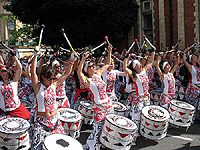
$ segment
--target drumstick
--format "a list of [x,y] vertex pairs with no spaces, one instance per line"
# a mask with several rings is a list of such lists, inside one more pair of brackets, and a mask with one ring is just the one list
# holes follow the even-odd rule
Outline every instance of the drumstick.
[[76,55],[76,53],[73,48],[68,38],[65,33],[65,32],[63,28],[61,30],[65,38],[71,49],[74,54]]
[[42,38],[43,31],[45,27],[42,23],[41,27],[42,27],[40,34],[40,36],[38,46],[40,46]]
[[155,51],[156,49],[147,38],[145,34],[143,34],[143,36],[145,39],[150,45]]
[[179,40],[174,47],[173,45],[172,48],[176,48],[178,45],[182,40],[183,39],[179,39]]
[[101,47],[104,45],[108,44],[107,43],[105,40],[103,43],[89,51],[92,52]]
[[8,53],[10,52],[6,50],[8,49],[9,51],[10,50],[11,52],[12,49],[7,46],[7,45],[2,42],[1,41],[1,45],[2,45],[7,48],[7,49],[3,49]]
[[67,52],[72,52],[70,50],[62,48],[63,47],[59,47],[59,49]]
[[130,49],[131,50],[135,43],[135,41],[134,41],[129,48],[126,53],[126,54],[129,53]]
[[112,46],[109,41],[107,36],[105,36],[106,42],[107,40],[108,45]]
[[138,44],[138,39],[135,39],[135,41],[139,50],[140,50],[139,43]]

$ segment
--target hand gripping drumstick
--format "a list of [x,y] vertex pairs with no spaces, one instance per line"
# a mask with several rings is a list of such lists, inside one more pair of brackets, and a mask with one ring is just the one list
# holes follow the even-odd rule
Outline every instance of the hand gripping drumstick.
[[62,28],[61,30],[65,38],[71,49],[74,54],[76,55],[76,53],[73,48],[65,33],[64,29]]
[[111,45],[109,41],[107,36],[105,36],[105,38],[109,46],[110,45],[111,47]]
[[92,52],[101,47],[104,45],[108,44],[107,43],[105,40],[103,43],[89,51]]
[[40,34],[40,36],[38,46],[40,46],[42,38],[43,31],[45,27],[42,23],[41,27],[42,27]]
[[[111,56],[118,61],[122,63],[123,63],[123,61],[119,59],[115,56],[112,54]],[[106,47],[105,50],[103,53],[107,51],[108,53],[108,49]]]
[[147,38],[145,34],[143,34],[143,36],[145,39],[150,45],[155,51],[156,49]]

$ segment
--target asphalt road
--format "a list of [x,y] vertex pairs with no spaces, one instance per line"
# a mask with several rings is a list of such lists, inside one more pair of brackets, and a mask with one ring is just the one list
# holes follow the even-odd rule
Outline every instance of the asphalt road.
[[[132,146],[130,150],[200,150],[200,121],[196,121],[195,123],[191,125],[187,132],[186,133],[186,128],[180,127],[181,128],[170,127],[168,128],[167,135],[164,139],[157,141],[147,139],[140,135],[138,137],[136,143],[136,145]],[[88,137],[92,130],[92,126],[83,124],[81,130],[81,134],[79,138],[77,140],[84,145]]]

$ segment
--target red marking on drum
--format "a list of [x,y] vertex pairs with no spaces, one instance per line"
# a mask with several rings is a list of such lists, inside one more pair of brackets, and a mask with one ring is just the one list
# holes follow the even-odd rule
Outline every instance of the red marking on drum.
[[148,127],[150,124],[151,123],[145,122],[145,123]]
[[142,120],[143,122],[143,117]]
[[158,128],[160,126],[158,125],[154,125],[155,128]]
[[132,135],[131,133],[132,138],[135,134],[135,131]]
[[0,136],[4,141],[5,142],[10,141],[8,140],[12,140],[12,138],[5,138],[1,136]]
[[80,122],[76,123],[77,130],[80,124]]
[[191,113],[189,115],[191,116],[195,113]]
[[182,116],[186,114],[186,113],[181,112],[177,112]]
[[171,112],[176,111],[174,109],[170,108]]
[[15,138],[19,140],[24,140],[26,138],[27,134],[26,135],[19,138]]
[[126,134],[120,133],[118,132],[119,135],[123,138],[129,135],[130,134]]
[[84,109],[82,108],[84,107],[80,106],[80,110]]
[[86,108],[85,112],[87,113],[88,111]]
[[115,131],[113,130],[107,126],[106,127],[107,131],[110,132]]
[[69,123],[67,124],[69,129],[71,128],[72,124],[73,123]]
[[165,124],[161,125],[164,127],[167,125]]

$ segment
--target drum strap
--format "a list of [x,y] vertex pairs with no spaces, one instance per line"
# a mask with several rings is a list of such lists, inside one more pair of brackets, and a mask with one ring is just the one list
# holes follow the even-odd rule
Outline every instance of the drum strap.
[[54,127],[54,129],[52,129],[52,128],[45,125],[38,121],[37,121],[43,128],[46,132],[50,132],[49,131],[51,132],[56,129],[57,126],[58,128],[58,120],[56,123]]

